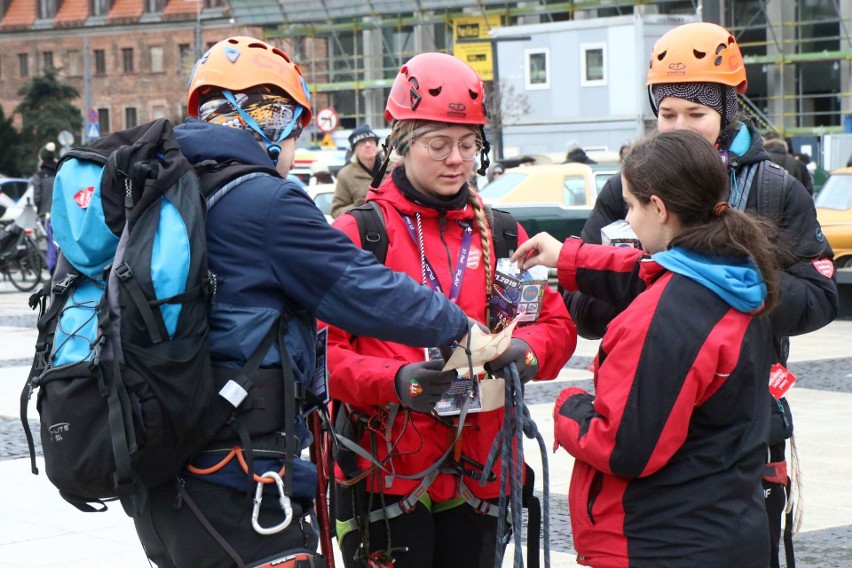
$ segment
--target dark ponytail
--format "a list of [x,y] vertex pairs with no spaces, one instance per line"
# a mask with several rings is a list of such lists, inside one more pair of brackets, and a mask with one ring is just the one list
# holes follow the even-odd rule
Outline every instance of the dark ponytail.
[[630,191],[641,204],[648,204],[652,195],[657,195],[681,222],[681,228],[669,243],[669,248],[679,247],[717,258],[752,259],[763,276],[768,291],[761,314],[767,314],[777,305],[779,290],[777,271],[777,249],[774,244],[777,227],[762,219],[751,217],[728,206],[728,176],[716,150],[698,134],[687,130],[677,130],[669,132],[653,134],[634,143],[623,162],[622,172]]

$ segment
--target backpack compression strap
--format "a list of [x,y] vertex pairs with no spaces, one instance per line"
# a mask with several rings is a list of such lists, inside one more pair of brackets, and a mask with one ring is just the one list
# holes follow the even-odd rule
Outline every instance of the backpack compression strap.
[[783,203],[787,187],[790,182],[790,174],[782,167],[769,160],[765,160],[759,164],[757,176],[757,211],[759,215],[777,223],[780,219],[783,211]]

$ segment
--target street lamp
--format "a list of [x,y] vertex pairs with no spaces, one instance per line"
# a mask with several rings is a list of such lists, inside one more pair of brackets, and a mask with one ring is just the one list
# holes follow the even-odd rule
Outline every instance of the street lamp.
[[202,4],[205,0],[182,0],[185,2],[195,2],[196,6],[196,14],[194,36],[195,50],[195,59],[196,61],[201,58],[202,52],[201,45],[202,37],[201,18]]

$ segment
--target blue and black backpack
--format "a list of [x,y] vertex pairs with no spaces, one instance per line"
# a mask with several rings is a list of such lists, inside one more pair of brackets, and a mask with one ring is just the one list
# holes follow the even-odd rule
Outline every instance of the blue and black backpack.
[[[145,505],[146,490],[176,476],[191,457],[201,450],[228,421],[233,422],[240,400],[218,395],[227,382],[231,392],[251,390],[250,378],[263,358],[254,355],[234,380],[214,378],[208,346],[208,313],[216,281],[208,266],[205,225],[207,205],[205,191],[194,166],[182,155],[169,121],[162,119],[112,134],[86,147],[72,149],[61,159],[54,187],[52,221],[60,255],[50,286],[30,298],[31,307],[40,309],[34,363],[21,396],[21,416],[30,447],[33,473],[37,473],[33,440],[27,420],[27,403],[36,389],[46,474],[67,501],[84,511],[104,510],[106,501],[119,499],[128,515],[137,516]],[[280,331],[276,325],[257,349],[264,355]],[[227,169],[233,179],[245,173],[245,166]],[[222,190],[223,176],[215,177],[217,186],[207,191]]]

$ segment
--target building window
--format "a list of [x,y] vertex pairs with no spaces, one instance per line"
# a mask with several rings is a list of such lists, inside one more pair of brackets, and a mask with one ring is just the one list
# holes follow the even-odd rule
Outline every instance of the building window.
[[589,44],[581,44],[580,48],[581,86],[603,86],[607,85],[606,63],[606,43],[591,43]]
[[68,77],[79,77],[82,75],[81,70],[81,55],[79,50],[69,50],[66,54],[66,61],[65,70]]
[[89,0],[90,14],[93,16],[107,16],[109,12],[110,8],[111,0]]
[[163,47],[160,46],[150,47],[149,53],[151,62],[150,65],[152,73],[164,73],[164,54]]
[[98,119],[100,132],[100,135],[103,136],[110,133],[110,114],[109,109],[105,108],[99,108],[97,111],[98,115]]
[[166,4],[166,0],[145,0],[144,6],[146,13],[157,13],[162,12]]
[[46,51],[42,53],[43,70],[46,70],[55,68],[54,64],[53,51]]
[[28,54],[24,53],[18,53],[19,71],[19,76],[23,78],[28,77],[29,75]]
[[137,110],[135,107],[126,107],[124,112],[125,116],[124,119],[125,124],[125,128],[130,128],[134,127],[138,125]]
[[125,73],[134,73],[134,67],[133,56],[134,52],[133,48],[122,48],[122,54],[123,68]]
[[180,70],[181,76],[186,77],[190,76],[195,62],[192,50],[190,44],[179,44],[179,54]]
[[105,51],[101,49],[94,50],[95,62],[95,75],[106,75],[106,68]]
[[51,19],[55,17],[57,11],[56,0],[39,0],[38,4],[39,12],[39,18],[44,19]]
[[544,89],[550,89],[550,80],[549,49],[543,48],[541,49],[528,49],[524,50],[525,69],[525,86],[527,90]]

